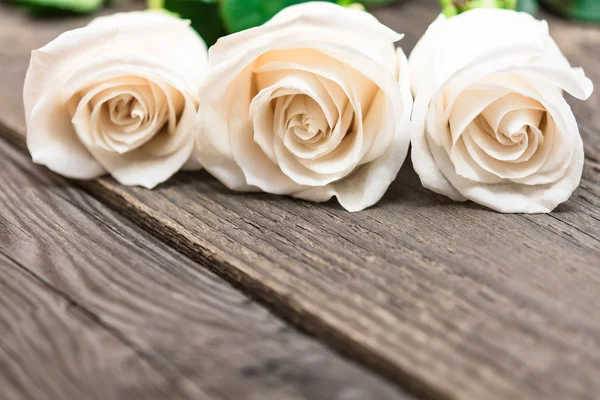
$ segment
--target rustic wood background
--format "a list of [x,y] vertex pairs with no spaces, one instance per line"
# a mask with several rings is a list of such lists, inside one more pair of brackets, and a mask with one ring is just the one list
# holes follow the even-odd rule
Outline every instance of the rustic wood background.
[[[12,6],[0,5],[0,399],[333,399],[348,400],[391,399],[472,400],[503,399],[600,399],[600,94],[598,90],[588,102],[571,101],[587,148],[583,182],[571,200],[549,215],[500,215],[471,203],[459,204],[425,190],[408,164],[381,204],[364,212],[350,215],[333,202],[320,205],[262,194],[232,194],[206,173],[183,173],[154,191],[120,186],[109,178],[91,182],[70,182],[32,164],[23,145],[24,126],[21,92],[30,52],[65,30],[84,25],[88,19],[30,20]],[[573,65],[583,66],[593,82],[600,82],[600,28],[547,16],[553,35]],[[436,0],[408,0],[402,4],[373,11],[382,22],[407,35],[401,44],[408,53],[437,13]]]

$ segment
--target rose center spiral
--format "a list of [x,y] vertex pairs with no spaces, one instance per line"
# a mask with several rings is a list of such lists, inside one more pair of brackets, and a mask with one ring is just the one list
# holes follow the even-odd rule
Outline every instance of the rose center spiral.
[[107,106],[109,110],[109,119],[115,124],[121,126],[125,126],[136,122],[140,124],[146,120],[147,116],[143,107],[135,97],[129,94],[123,94],[109,100]]
[[312,98],[304,95],[296,95],[291,101],[287,114],[287,130],[286,135],[293,135],[292,139],[296,143],[311,147],[317,144],[329,134],[330,128],[321,108]]
[[86,145],[121,154],[135,150],[162,136],[174,134],[185,103],[181,94],[169,85],[140,77],[126,76],[107,80],[90,86],[81,91],[70,100],[69,106],[73,116],[72,122],[79,137]]
[[474,90],[459,97],[454,105],[450,114],[450,125],[452,140],[449,154],[456,168],[457,173],[468,179],[475,181],[498,182],[505,180],[521,180],[533,174],[543,166],[549,155],[555,131],[555,124],[545,108],[539,101],[521,94],[506,91],[490,95],[490,101],[483,109],[479,109],[477,115],[473,111],[474,97],[482,94]]

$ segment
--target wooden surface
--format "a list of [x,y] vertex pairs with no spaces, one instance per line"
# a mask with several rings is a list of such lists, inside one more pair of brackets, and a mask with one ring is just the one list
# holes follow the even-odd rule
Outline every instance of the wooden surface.
[[[233,194],[204,172],[182,174],[154,191],[119,186],[110,178],[78,184],[137,224],[139,232],[148,231],[167,244],[220,275],[291,322],[346,355],[366,365],[422,399],[458,400],[469,399],[597,399],[600,388],[600,173],[600,90],[587,103],[571,101],[587,148],[583,183],[571,200],[549,215],[499,215],[471,203],[459,204],[423,189],[408,164],[378,207],[356,214],[345,213],[335,202],[319,205],[262,194]],[[29,29],[24,19],[3,17],[0,31],[23,32],[23,40],[0,37],[0,66],[4,69],[8,58],[10,74],[0,73],[0,117],[5,136],[18,143],[24,130],[20,92],[29,50],[45,43],[67,26],[76,26],[83,22],[47,23],[40,29]],[[593,82],[600,82],[600,28],[573,24],[549,17],[552,34],[573,64],[583,66]],[[435,0],[414,0],[374,12],[383,22],[406,35],[403,45],[408,52],[436,15]],[[96,294],[71,287],[81,301],[101,307],[113,284],[135,289],[134,281],[147,279],[150,271],[107,269]],[[180,345],[189,345],[194,336],[182,336],[176,328],[179,315],[174,315],[154,337],[169,336]],[[224,356],[218,368],[230,368],[236,357]],[[179,310],[172,299],[161,304],[167,310]],[[163,266],[161,274],[181,272],[171,266]],[[195,285],[197,278],[189,275],[185,285]],[[49,185],[56,194],[66,189]],[[32,263],[36,258],[30,255],[22,264]],[[140,293],[136,291],[127,296],[133,301]],[[197,383],[199,378],[192,375],[189,382]],[[77,271],[75,264],[64,273]],[[305,395],[314,399],[317,391]],[[207,294],[206,302],[216,295]]]
[[0,139],[0,168],[3,172],[0,190],[0,387],[12,395],[1,399],[118,399],[205,399],[409,399],[392,386],[289,327],[211,273],[159,242],[63,179],[31,164],[27,156]]

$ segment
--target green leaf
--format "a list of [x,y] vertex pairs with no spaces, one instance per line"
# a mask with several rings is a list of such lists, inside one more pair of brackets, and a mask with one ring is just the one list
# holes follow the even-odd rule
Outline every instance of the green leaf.
[[164,5],[164,0],[147,0],[147,5],[150,10],[158,10],[163,9]]
[[358,1],[368,7],[371,6],[375,6],[388,5],[393,3],[397,3],[400,1],[398,0],[360,0]]
[[540,0],[540,3],[545,7],[566,17],[580,20],[600,22],[600,0]]
[[25,7],[30,13],[41,16],[45,15],[54,14],[58,12],[71,12],[85,14],[91,13],[99,9],[103,5],[103,0],[17,0],[17,3]]
[[495,8],[525,11],[532,14],[537,13],[538,7],[537,0],[439,0],[442,11],[448,18],[466,11],[478,8]]
[[518,3],[517,10],[526,12],[532,15],[536,15],[539,9],[539,6],[537,0],[518,0]]
[[[250,28],[262,25],[283,9],[289,6],[309,1],[311,0],[221,0],[221,16],[225,26],[230,33],[237,32]],[[335,0],[326,0],[335,3]]]
[[205,41],[207,46],[211,46],[222,36],[226,34],[225,29],[221,21],[219,13],[219,2],[216,0],[164,0],[164,8],[169,11],[175,13],[182,18],[191,20],[191,25]]

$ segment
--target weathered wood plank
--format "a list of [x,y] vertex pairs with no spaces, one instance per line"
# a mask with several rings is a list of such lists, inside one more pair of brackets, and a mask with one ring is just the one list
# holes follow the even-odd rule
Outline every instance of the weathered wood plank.
[[30,399],[34,400],[49,399],[130,399],[197,398],[176,385],[128,346],[123,343],[86,311],[54,291],[4,254],[2,249],[0,255],[0,304],[2,311],[0,315],[0,378],[1,398],[5,400]]
[[[428,399],[593,399],[600,391],[600,259],[598,216],[600,199],[600,141],[598,137],[600,93],[586,103],[573,103],[585,139],[587,157],[584,180],[573,199],[552,214],[539,216],[500,215],[471,204],[457,204],[421,188],[413,171],[407,166],[380,206],[355,215],[344,212],[334,203],[318,205],[261,194],[232,194],[205,173],[183,174],[154,191],[123,187],[106,178],[81,185],[171,245],[263,300],[279,313],[343,351],[357,358]],[[552,32],[573,63],[582,65],[594,81],[600,81],[600,61],[596,50],[600,44],[598,27],[578,26],[551,19]],[[433,0],[409,1],[395,8],[378,10],[377,15],[392,27],[407,33],[406,42],[412,46],[436,13]],[[23,133],[23,123],[0,110],[0,120],[13,127],[13,131]]]
[[[64,306],[45,312],[38,310],[46,295],[34,293],[36,289],[19,285],[15,272],[0,273],[7,290],[0,290],[0,302],[4,303],[0,317],[1,342],[7,344],[14,353],[26,346],[27,363],[18,367],[30,376],[39,376],[41,382],[55,382],[53,388],[70,387],[101,398],[135,398],[129,396],[103,396],[102,386],[135,392],[137,386],[148,388],[138,398],[178,398],[176,389],[194,390],[188,398],[241,399],[343,399],[347,396],[358,396],[362,399],[409,399],[389,384],[336,355],[322,345],[298,333],[212,274],[122,219],[86,194],[45,170],[32,165],[24,154],[10,147],[0,138],[0,169],[3,173],[0,195],[0,254],[56,292]],[[139,384],[116,362],[123,351],[100,343],[88,343],[82,330],[71,327],[60,313],[71,314],[70,309],[80,310],[99,325],[130,346],[124,349],[139,354],[163,375],[159,379],[148,373]],[[111,368],[109,361],[116,356],[114,371],[89,387],[89,377],[104,371],[95,367],[97,352],[108,359],[101,367]],[[161,378],[174,387],[160,395],[148,396],[153,386],[161,384]],[[76,366],[84,361],[90,356],[90,375],[78,376]],[[67,396],[68,392],[52,392],[47,398],[73,399],[85,396]],[[0,354],[0,367],[9,368],[8,354]],[[53,381],[56,374],[66,374],[63,381]],[[20,314],[32,317],[24,322]],[[53,353],[42,353],[45,348],[52,349]],[[19,339],[27,331],[26,342]],[[27,346],[28,342],[37,343],[38,347]]]

